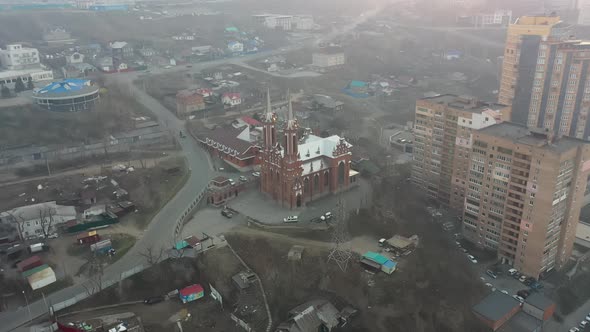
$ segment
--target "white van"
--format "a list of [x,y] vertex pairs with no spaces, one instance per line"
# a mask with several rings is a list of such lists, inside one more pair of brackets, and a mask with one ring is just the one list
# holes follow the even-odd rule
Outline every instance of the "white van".
[[285,218],[284,218],[283,222],[286,223],[294,223],[298,222],[298,216],[289,216]]

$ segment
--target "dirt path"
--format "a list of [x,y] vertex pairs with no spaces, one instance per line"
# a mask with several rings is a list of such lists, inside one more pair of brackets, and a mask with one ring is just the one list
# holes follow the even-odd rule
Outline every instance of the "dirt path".
[[[265,238],[292,244],[293,245],[301,245],[307,248],[313,248],[323,250],[327,250],[333,248],[333,243],[315,240],[312,240],[294,236],[266,231],[250,227],[242,226],[237,226],[230,231],[229,234],[234,234],[254,238]],[[377,240],[367,236],[359,236],[351,239],[347,244],[351,247],[352,251],[361,255],[368,251],[378,251]]]
[[136,168],[142,168],[142,161],[144,168],[150,168],[154,167],[163,161],[174,158],[175,158],[181,154],[175,150],[171,152],[166,152],[165,156],[158,158],[153,158],[138,160],[114,161],[106,165],[96,165],[55,173],[49,176],[42,176],[22,178],[18,180],[13,180],[17,176],[5,174],[0,176],[0,187],[29,182],[34,181],[41,181],[49,179],[81,174],[85,174],[91,176],[101,174],[102,167],[111,167],[117,164],[123,164],[135,167]]

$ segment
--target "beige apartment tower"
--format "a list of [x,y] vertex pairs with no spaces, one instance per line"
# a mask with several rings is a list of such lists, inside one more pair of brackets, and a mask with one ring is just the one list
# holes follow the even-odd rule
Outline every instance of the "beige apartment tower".
[[425,191],[429,197],[461,213],[463,209],[465,199],[464,194],[467,184],[468,166],[470,158],[473,131],[504,121],[510,112],[510,108],[504,105],[482,102],[471,97],[452,95],[448,94],[434,97],[421,99],[416,102],[414,134],[414,144],[412,176],[413,182]]
[[463,233],[466,238],[480,247],[496,250],[501,261],[511,265],[526,275],[538,277],[544,272],[561,268],[570,257],[590,167],[590,143],[575,138],[565,137],[557,138],[551,132],[548,136],[544,130],[530,131],[526,126],[509,122],[502,122],[474,132],[469,169],[463,218]]
[[538,49],[541,40],[545,39],[551,34],[554,27],[560,23],[560,18],[556,16],[523,16],[518,18],[514,24],[510,24],[508,28],[502,65],[502,70],[498,102],[507,105],[513,105],[519,80],[535,69]]

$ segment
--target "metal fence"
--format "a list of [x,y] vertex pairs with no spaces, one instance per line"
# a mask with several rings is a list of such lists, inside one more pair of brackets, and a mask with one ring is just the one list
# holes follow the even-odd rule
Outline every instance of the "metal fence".
[[176,242],[181,232],[184,225],[189,221],[192,216],[193,212],[200,206],[200,204],[207,193],[207,188],[204,188],[197,196],[189,206],[184,212],[176,223],[176,227],[174,229],[174,238]]

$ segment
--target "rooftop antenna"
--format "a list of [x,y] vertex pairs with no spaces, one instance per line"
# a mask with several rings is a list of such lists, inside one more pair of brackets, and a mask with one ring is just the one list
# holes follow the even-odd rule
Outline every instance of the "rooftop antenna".
[[350,236],[348,232],[347,221],[347,216],[344,202],[340,196],[338,201],[336,214],[334,220],[332,237],[333,247],[330,252],[328,258],[328,262],[335,261],[341,270],[345,272],[347,268],[349,260],[352,258],[352,251],[350,241]]

